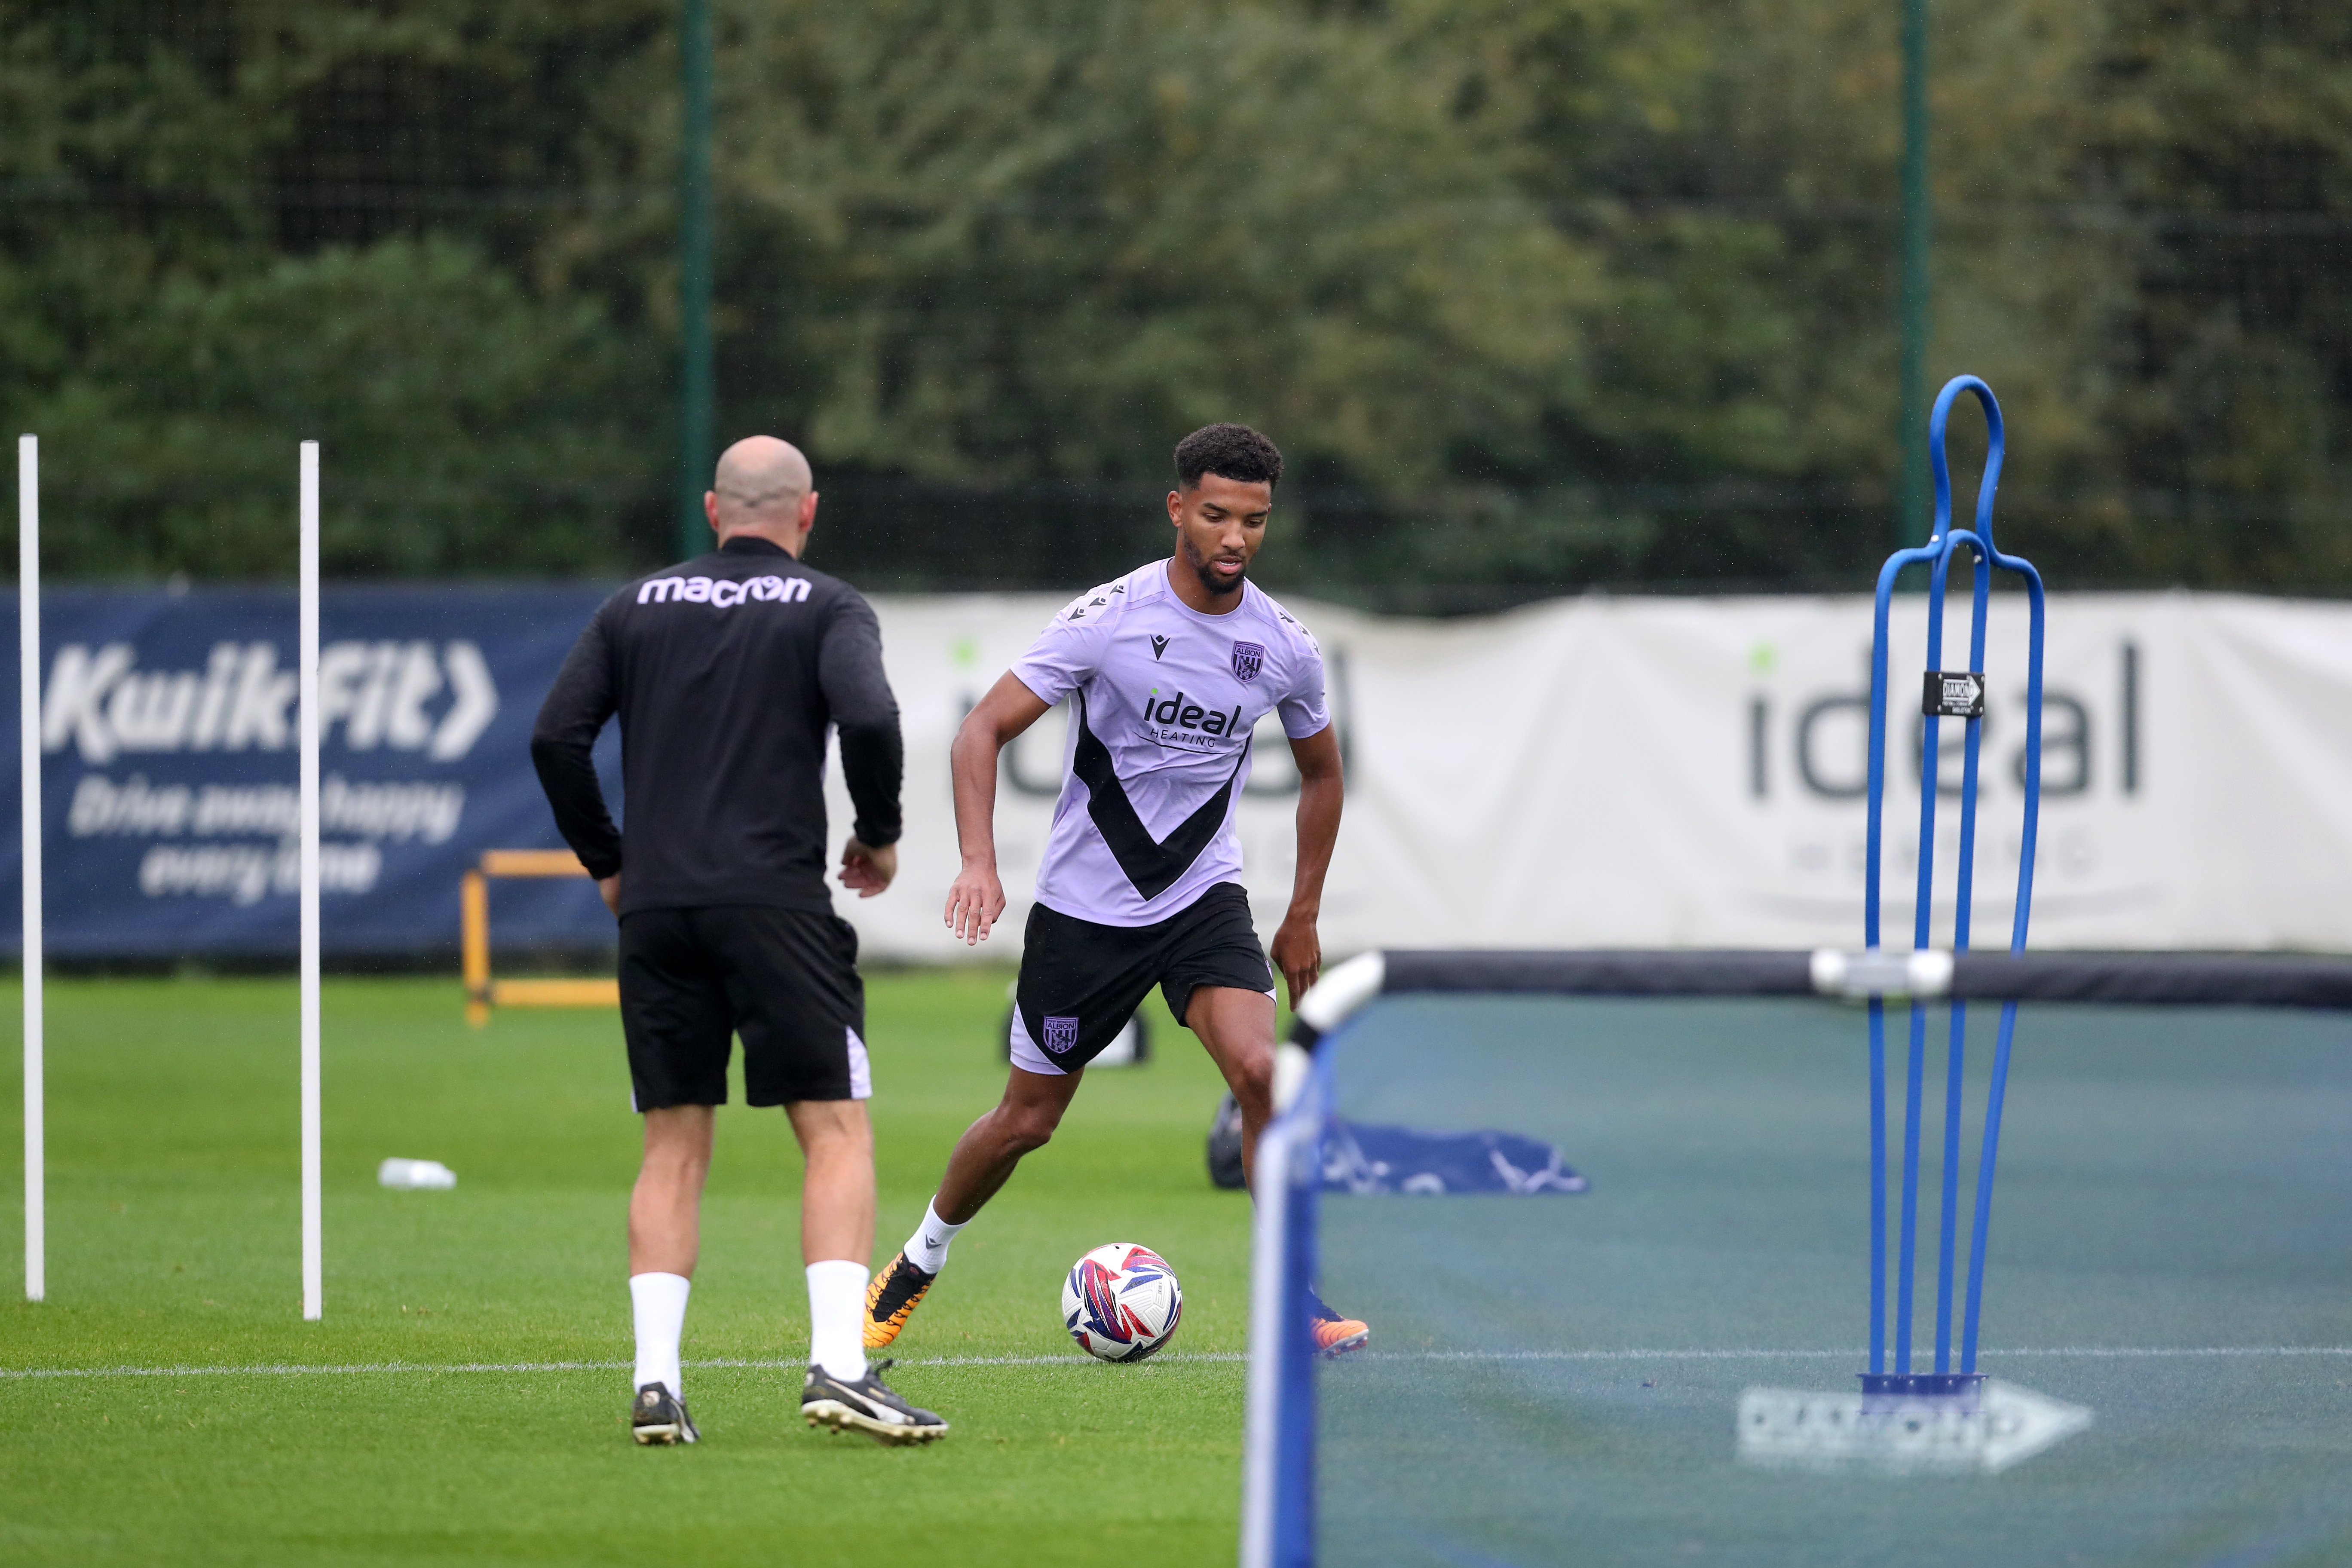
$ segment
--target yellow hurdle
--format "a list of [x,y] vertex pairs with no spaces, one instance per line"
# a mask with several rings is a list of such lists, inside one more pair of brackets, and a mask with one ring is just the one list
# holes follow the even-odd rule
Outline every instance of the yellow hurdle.
[[570,849],[485,850],[476,869],[466,871],[461,885],[462,962],[468,1022],[478,1028],[487,1024],[492,1006],[585,1007],[618,1005],[618,981],[610,979],[532,979],[493,981],[490,972],[488,881],[490,878],[587,878],[588,872]]

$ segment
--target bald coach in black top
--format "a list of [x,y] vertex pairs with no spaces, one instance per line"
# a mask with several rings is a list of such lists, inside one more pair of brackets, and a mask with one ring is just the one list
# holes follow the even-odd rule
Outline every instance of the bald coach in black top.
[[[802,1232],[811,1304],[812,1353],[802,1408],[811,1424],[856,1428],[888,1443],[926,1442],[947,1430],[938,1416],[908,1405],[867,1371],[860,1324],[876,1211],[867,1057],[855,930],[834,914],[825,879],[826,811],[823,782],[828,734],[835,731],[856,821],[841,858],[840,882],[865,898],[883,892],[896,875],[903,749],[875,613],[855,588],[801,562],[819,501],[805,458],[787,442],[756,436],[728,449],[705,503],[718,549],[628,584],[600,606],[562,668],[534,726],[531,754],[559,826],[619,919],[619,985],[635,1110],[645,1117],[645,1158],[629,1208],[630,1280],[638,1342],[632,1433],[644,1445],[696,1441],[680,1387],[678,1343],[698,1247],[698,1206],[734,1037],[742,1039],[747,1101],[784,1107],[806,1159]],[[614,826],[591,757],[597,733],[615,715],[621,725],[625,827]]]

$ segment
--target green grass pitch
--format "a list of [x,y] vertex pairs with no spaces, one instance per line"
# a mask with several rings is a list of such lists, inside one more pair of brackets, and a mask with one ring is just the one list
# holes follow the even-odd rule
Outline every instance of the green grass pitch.
[[[331,981],[324,995],[326,1320],[299,1321],[295,987],[284,980],[53,982],[48,1010],[49,1300],[35,1307],[18,1298],[16,1074],[0,1101],[8,1304],[0,1307],[0,1369],[624,1363],[574,1370],[0,1378],[0,1561],[15,1563],[1204,1563],[1231,1560],[1237,1527],[1249,1205],[1207,1182],[1202,1142],[1221,1084],[1197,1044],[1159,1012],[1154,1062],[1091,1078],[1063,1131],[959,1243],[952,1267],[900,1341],[897,1387],[951,1419],[952,1436],[923,1450],[893,1450],[804,1428],[795,1407],[807,1329],[797,1241],[798,1156],[780,1111],[724,1110],[684,1352],[700,1446],[648,1451],[629,1444],[624,1208],[637,1149],[615,1019],[609,1012],[506,1012],[474,1032],[450,981]],[[953,1138],[1001,1090],[1002,971],[870,976],[883,1257],[917,1221]],[[1186,1289],[1185,1326],[1169,1354],[1133,1368],[1092,1363],[1068,1342],[1055,1310],[1060,1276],[1085,1248],[1116,1238],[1149,1243],[1171,1259]],[[389,1155],[442,1159],[460,1174],[454,1192],[382,1191],[374,1167]],[[696,1361],[785,1362],[785,1368],[694,1366]]]

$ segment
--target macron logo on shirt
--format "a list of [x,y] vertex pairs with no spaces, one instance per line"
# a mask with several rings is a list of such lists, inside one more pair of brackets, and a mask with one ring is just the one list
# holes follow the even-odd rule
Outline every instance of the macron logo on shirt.
[[719,608],[729,608],[751,601],[793,603],[807,601],[812,584],[806,578],[765,575],[740,582],[703,576],[651,578],[641,586],[636,604],[673,602],[707,603]]

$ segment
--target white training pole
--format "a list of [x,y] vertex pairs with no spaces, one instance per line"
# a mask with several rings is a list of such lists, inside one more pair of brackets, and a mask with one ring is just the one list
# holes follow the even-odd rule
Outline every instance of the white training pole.
[[320,1056],[320,742],[318,676],[320,653],[320,445],[307,440],[299,447],[299,750],[300,1073],[303,1318],[318,1321],[323,1314]]
[[20,760],[22,807],[23,1118],[25,1219],[25,1289],[27,1300],[43,1301],[46,1292],[43,884],[43,819],[41,794],[39,576],[37,437],[28,434],[19,437]]

